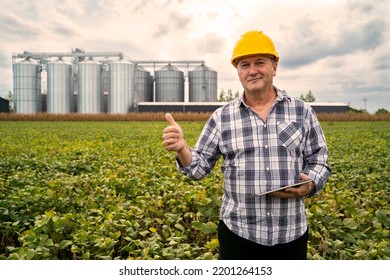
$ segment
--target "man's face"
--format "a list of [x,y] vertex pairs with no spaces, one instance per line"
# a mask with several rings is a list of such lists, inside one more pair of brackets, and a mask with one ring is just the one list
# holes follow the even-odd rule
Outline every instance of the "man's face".
[[273,86],[273,78],[276,74],[277,67],[277,63],[271,58],[266,56],[260,55],[256,55],[252,56],[246,57],[240,60],[237,65],[237,68],[239,79],[243,86],[245,91],[249,93],[254,93],[260,91],[265,91]]

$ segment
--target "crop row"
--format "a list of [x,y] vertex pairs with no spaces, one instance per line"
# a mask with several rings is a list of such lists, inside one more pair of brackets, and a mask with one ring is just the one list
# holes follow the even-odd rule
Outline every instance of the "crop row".
[[[100,114],[84,114],[74,113],[64,114],[42,113],[30,114],[0,113],[0,121],[147,121],[151,122],[158,121],[164,121],[164,112],[157,112],[155,113],[138,113],[116,114],[108,114],[104,113]],[[378,113],[374,114],[349,112],[351,113],[319,113],[318,118],[322,121],[330,122],[341,121],[390,121],[390,113]],[[182,121],[189,121],[193,122],[198,121],[206,121],[211,113],[207,112],[185,112],[187,113],[176,112],[174,114],[175,120]]]

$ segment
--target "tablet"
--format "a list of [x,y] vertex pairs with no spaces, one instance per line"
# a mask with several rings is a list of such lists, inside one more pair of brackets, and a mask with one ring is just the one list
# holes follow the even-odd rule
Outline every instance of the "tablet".
[[308,180],[300,181],[300,182],[292,184],[292,185],[285,186],[277,189],[276,190],[272,190],[264,192],[258,195],[260,195],[269,194],[270,193],[282,190],[293,187],[299,187],[300,185],[313,181],[310,179]]

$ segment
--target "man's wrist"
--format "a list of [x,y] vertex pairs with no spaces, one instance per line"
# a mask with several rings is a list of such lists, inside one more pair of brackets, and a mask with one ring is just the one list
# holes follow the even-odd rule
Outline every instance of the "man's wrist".
[[176,152],[176,158],[179,163],[180,166],[184,168],[190,165],[192,161],[192,155],[190,147],[187,145],[186,144],[183,148],[177,151]]
[[316,191],[316,186],[314,182],[312,182],[312,184],[309,190],[309,191],[305,197],[310,197],[314,195]]

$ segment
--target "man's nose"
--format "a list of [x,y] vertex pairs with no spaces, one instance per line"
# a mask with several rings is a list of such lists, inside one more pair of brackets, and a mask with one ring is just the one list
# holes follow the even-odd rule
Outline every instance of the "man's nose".
[[250,66],[249,69],[249,75],[253,76],[257,74],[258,72],[255,66]]

